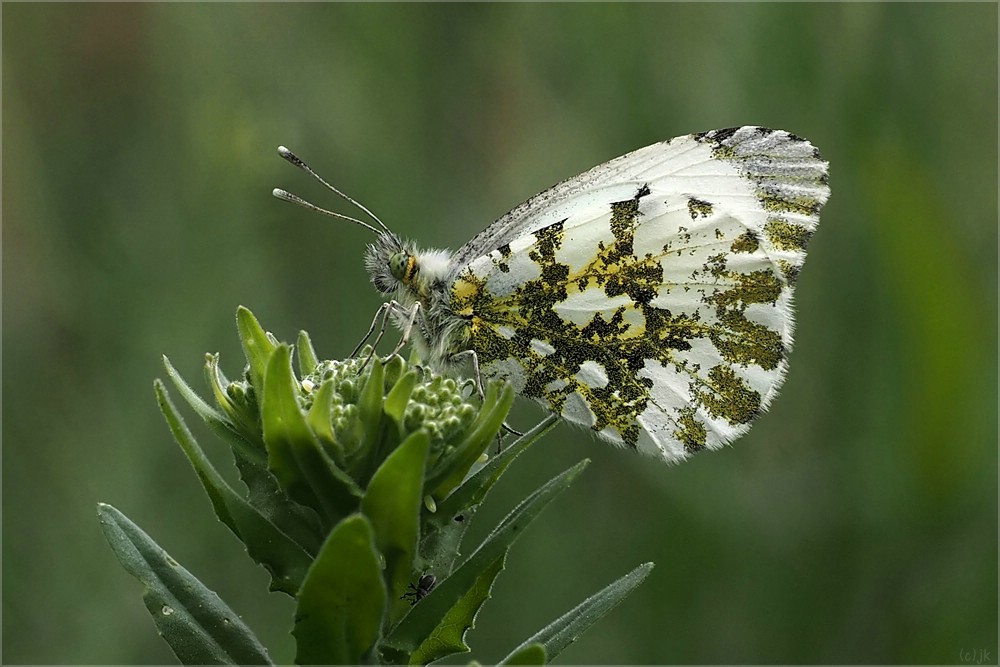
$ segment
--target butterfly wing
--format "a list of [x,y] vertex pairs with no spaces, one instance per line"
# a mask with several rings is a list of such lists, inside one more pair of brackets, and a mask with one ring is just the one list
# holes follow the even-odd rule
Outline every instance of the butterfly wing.
[[541,194],[506,215],[459,251],[450,295],[453,312],[469,320],[469,346],[476,351],[483,374],[511,380],[516,390],[609,440],[675,462],[702,448],[717,448],[739,436],[769,404],[782,380],[792,339],[791,290],[827,195],[826,166],[810,143],[781,131],[741,128],[678,138],[625,155]]

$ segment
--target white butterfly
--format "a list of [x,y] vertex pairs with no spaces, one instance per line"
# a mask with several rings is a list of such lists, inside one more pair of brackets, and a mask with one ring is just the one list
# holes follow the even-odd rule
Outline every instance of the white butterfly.
[[809,142],[784,131],[748,126],[689,135],[648,146],[600,165],[530,198],[485,229],[457,251],[421,250],[390,231],[373,214],[326,183],[286,148],[278,152],[369,214],[380,227],[320,209],[284,191],[275,189],[275,196],[361,224],[377,234],[364,259],[374,285],[389,300],[380,312],[384,323],[389,315],[404,332],[400,346],[410,337],[432,368],[454,372],[458,360],[470,359],[477,375],[507,379],[517,392],[614,443],[676,463],[702,448],[716,449],[740,436],[769,405],[783,380],[793,336],[792,292],[821,208],[829,196],[827,164]]

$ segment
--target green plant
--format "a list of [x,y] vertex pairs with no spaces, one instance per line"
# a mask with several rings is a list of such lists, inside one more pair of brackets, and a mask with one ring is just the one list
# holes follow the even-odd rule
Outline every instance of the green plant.
[[[215,401],[214,407],[197,395],[165,359],[167,375],[196,414],[230,446],[247,493],[239,493],[223,479],[190,433],[161,380],[154,383],[158,403],[174,436],[203,484],[218,518],[245,544],[248,555],[271,573],[271,588],[297,600],[294,628],[298,664],[422,664],[470,650],[464,640],[503,566],[511,546],[530,521],[575,479],[587,464],[585,459],[528,495],[466,559],[460,559],[461,540],[479,505],[516,457],[556,423],[552,416],[490,458],[485,452],[496,439],[514,399],[511,387],[491,382],[480,400],[470,383],[462,385],[395,357],[384,364],[369,349],[346,361],[318,361],[307,333],[300,332],[296,346],[299,378],[292,369],[292,348],[265,332],[248,309],[240,308],[236,319],[247,363],[242,379],[230,382],[220,371],[218,355],[207,355],[206,377]],[[271,664],[267,651],[235,613],[116,508],[100,503],[97,510],[105,534],[123,566],[145,585],[144,601],[161,635],[183,664]],[[503,661],[508,664],[544,664],[630,593],[653,568],[649,562],[636,568],[516,647]]]

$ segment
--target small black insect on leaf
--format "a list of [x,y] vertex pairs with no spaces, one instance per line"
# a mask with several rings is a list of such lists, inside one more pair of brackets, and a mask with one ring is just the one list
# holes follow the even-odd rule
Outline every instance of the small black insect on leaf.
[[410,601],[411,606],[416,604],[432,591],[437,582],[436,577],[432,574],[425,574],[421,576],[416,584],[410,583],[407,591],[399,598]]

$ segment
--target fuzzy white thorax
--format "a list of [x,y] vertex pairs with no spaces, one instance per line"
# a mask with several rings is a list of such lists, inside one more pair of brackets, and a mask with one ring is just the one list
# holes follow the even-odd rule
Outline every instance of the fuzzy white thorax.
[[432,282],[436,280],[443,280],[447,275],[451,265],[452,251],[437,249],[429,249],[427,250],[414,250],[412,253],[416,260],[420,277],[420,280]]

